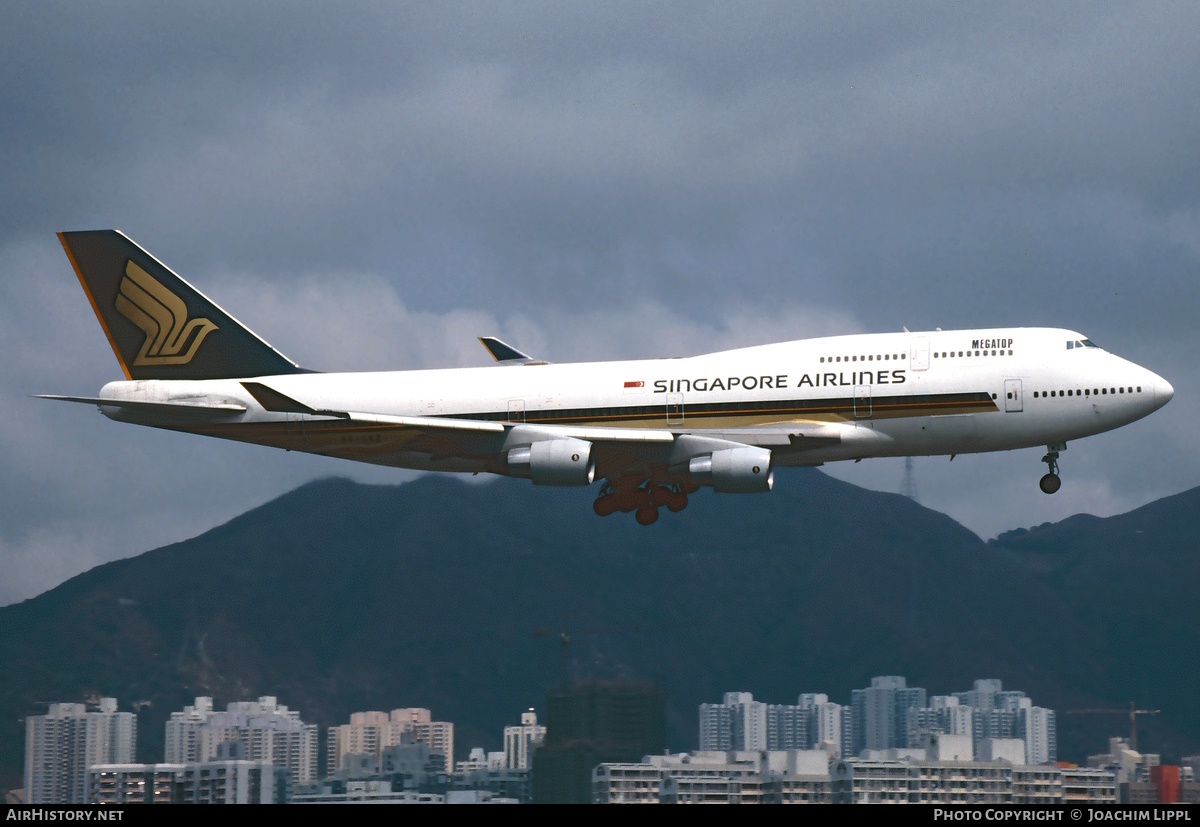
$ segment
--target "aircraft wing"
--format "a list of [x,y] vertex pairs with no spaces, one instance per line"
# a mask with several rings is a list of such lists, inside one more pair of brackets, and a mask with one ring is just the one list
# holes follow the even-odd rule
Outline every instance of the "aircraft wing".
[[803,450],[837,444],[842,438],[838,427],[821,423],[794,422],[732,430],[699,429],[683,430],[660,428],[626,428],[577,425],[557,425],[431,416],[399,416],[364,412],[323,410],[315,409],[260,383],[247,381],[241,383],[267,411],[333,417],[367,425],[389,426],[445,435],[456,433],[505,434],[508,445],[562,438],[570,438],[608,444],[694,446],[697,454],[717,448],[752,444]]
[[836,428],[817,423],[792,423],[785,427],[754,428],[739,432],[698,430],[685,432],[654,428],[626,428],[503,422],[444,417],[382,415],[373,413],[319,411],[314,414],[330,418],[323,421],[310,420],[304,425],[311,449],[323,454],[386,463],[388,455],[401,452],[426,454],[433,464],[441,463],[448,469],[467,470],[462,463],[476,462],[479,470],[491,470],[515,449],[558,440],[589,444],[597,478],[649,477],[653,468],[668,469],[685,467],[690,460],[718,452],[755,446],[757,450],[777,456],[779,465],[816,465],[822,462],[804,459],[805,453],[843,441]]
[[[691,460],[733,450],[751,448],[766,464],[768,455],[775,457],[769,463],[781,466],[811,466],[824,464],[815,450],[842,442],[841,435],[813,433],[802,423],[785,432],[758,428],[756,433],[678,433],[662,429],[552,426],[427,417],[394,417],[352,412],[343,424],[331,423],[335,431],[360,436],[334,436],[318,453],[387,464],[389,454],[399,451],[428,455],[430,467],[446,470],[499,472],[511,450],[555,441],[590,444],[590,455],[595,464],[595,479],[646,479],[663,473],[678,474]],[[320,439],[315,428],[310,432],[312,439]]]
[[120,419],[171,427],[358,460],[390,464],[398,454],[424,454],[439,462],[486,470],[510,450],[535,443],[566,439],[590,442],[600,477],[645,474],[650,467],[673,467],[713,452],[752,445],[772,451],[781,464],[805,464],[803,453],[841,442],[844,435],[835,423],[791,422],[736,429],[625,428],[579,424],[564,425],[432,416],[403,416],[345,410],[316,409],[259,382],[243,381],[242,385],[266,411],[296,416],[283,422],[229,422],[248,408],[234,400],[205,398],[158,401],[39,394],[43,398],[119,409]]

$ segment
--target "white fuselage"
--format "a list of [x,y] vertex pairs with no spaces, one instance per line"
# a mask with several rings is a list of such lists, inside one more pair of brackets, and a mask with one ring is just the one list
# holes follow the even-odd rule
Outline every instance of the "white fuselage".
[[[307,407],[311,412],[269,410],[238,380],[113,382],[103,388],[103,398],[167,402],[190,400],[233,403],[246,409],[222,421],[195,425],[127,409],[103,408],[112,418],[402,467],[463,471],[496,470],[483,456],[490,450],[482,441],[462,451],[440,451],[423,445],[416,449],[361,428],[313,440],[323,423],[332,425],[329,411],[396,417],[428,417],[512,423],[585,434],[608,428],[705,435],[771,449],[775,465],[806,465],[868,457],[970,453],[1059,444],[1131,423],[1164,405],[1174,392],[1169,383],[1152,372],[1092,345],[1079,333],[1063,329],[1005,328],[985,330],[849,335],[751,347],[686,358],[363,373],[305,373],[255,378],[272,390]],[[838,439],[797,451],[783,433],[798,423],[810,434],[835,433]]]

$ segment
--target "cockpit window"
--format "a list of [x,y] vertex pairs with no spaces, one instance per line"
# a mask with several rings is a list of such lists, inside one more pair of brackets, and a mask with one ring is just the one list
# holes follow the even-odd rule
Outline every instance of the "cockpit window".
[[1091,348],[1099,347],[1089,340],[1085,339],[1083,340],[1067,341],[1066,346],[1068,350],[1078,348],[1082,348],[1086,347]]

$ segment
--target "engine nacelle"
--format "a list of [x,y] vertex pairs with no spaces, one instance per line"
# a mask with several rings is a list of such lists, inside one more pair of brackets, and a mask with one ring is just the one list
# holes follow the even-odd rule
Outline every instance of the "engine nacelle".
[[592,447],[590,442],[573,438],[563,438],[534,442],[530,445],[509,449],[507,456],[508,471],[514,476],[529,478],[536,485],[567,486],[579,486],[592,484],[596,468],[589,455]]
[[757,447],[747,447],[718,450],[709,455],[694,458],[689,461],[688,474],[694,482],[704,485],[711,485],[716,492],[731,493],[760,493],[770,491],[773,485],[773,473],[770,450]]

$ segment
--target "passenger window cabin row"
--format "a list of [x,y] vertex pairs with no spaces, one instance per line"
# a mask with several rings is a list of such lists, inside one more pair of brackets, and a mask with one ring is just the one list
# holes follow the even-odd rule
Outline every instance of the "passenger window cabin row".
[[931,354],[935,358],[975,357],[992,356],[1013,356],[1013,350],[1002,350],[989,350],[943,351],[940,352],[936,351]]
[[[869,355],[837,356],[823,356],[819,358],[820,363],[871,361],[902,361],[907,358],[906,354],[871,354]],[[942,358],[1000,356],[1013,356],[1013,350],[1002,350],[933,351],[930,355],[934,358]]]
[[838,356],[820,357],[820,363],[871,361],[902,361],[906,358],[906,354],[869,354],[871,355]]
[[1044,398],[1049,397],[1107,395],[1109,394],[1142,393],[1142,386],[1136,386],[1136,391],[1134,387],[1122,387],[1082,389],[1082,390],[1035,391],[1033,393],[1033,398]]

